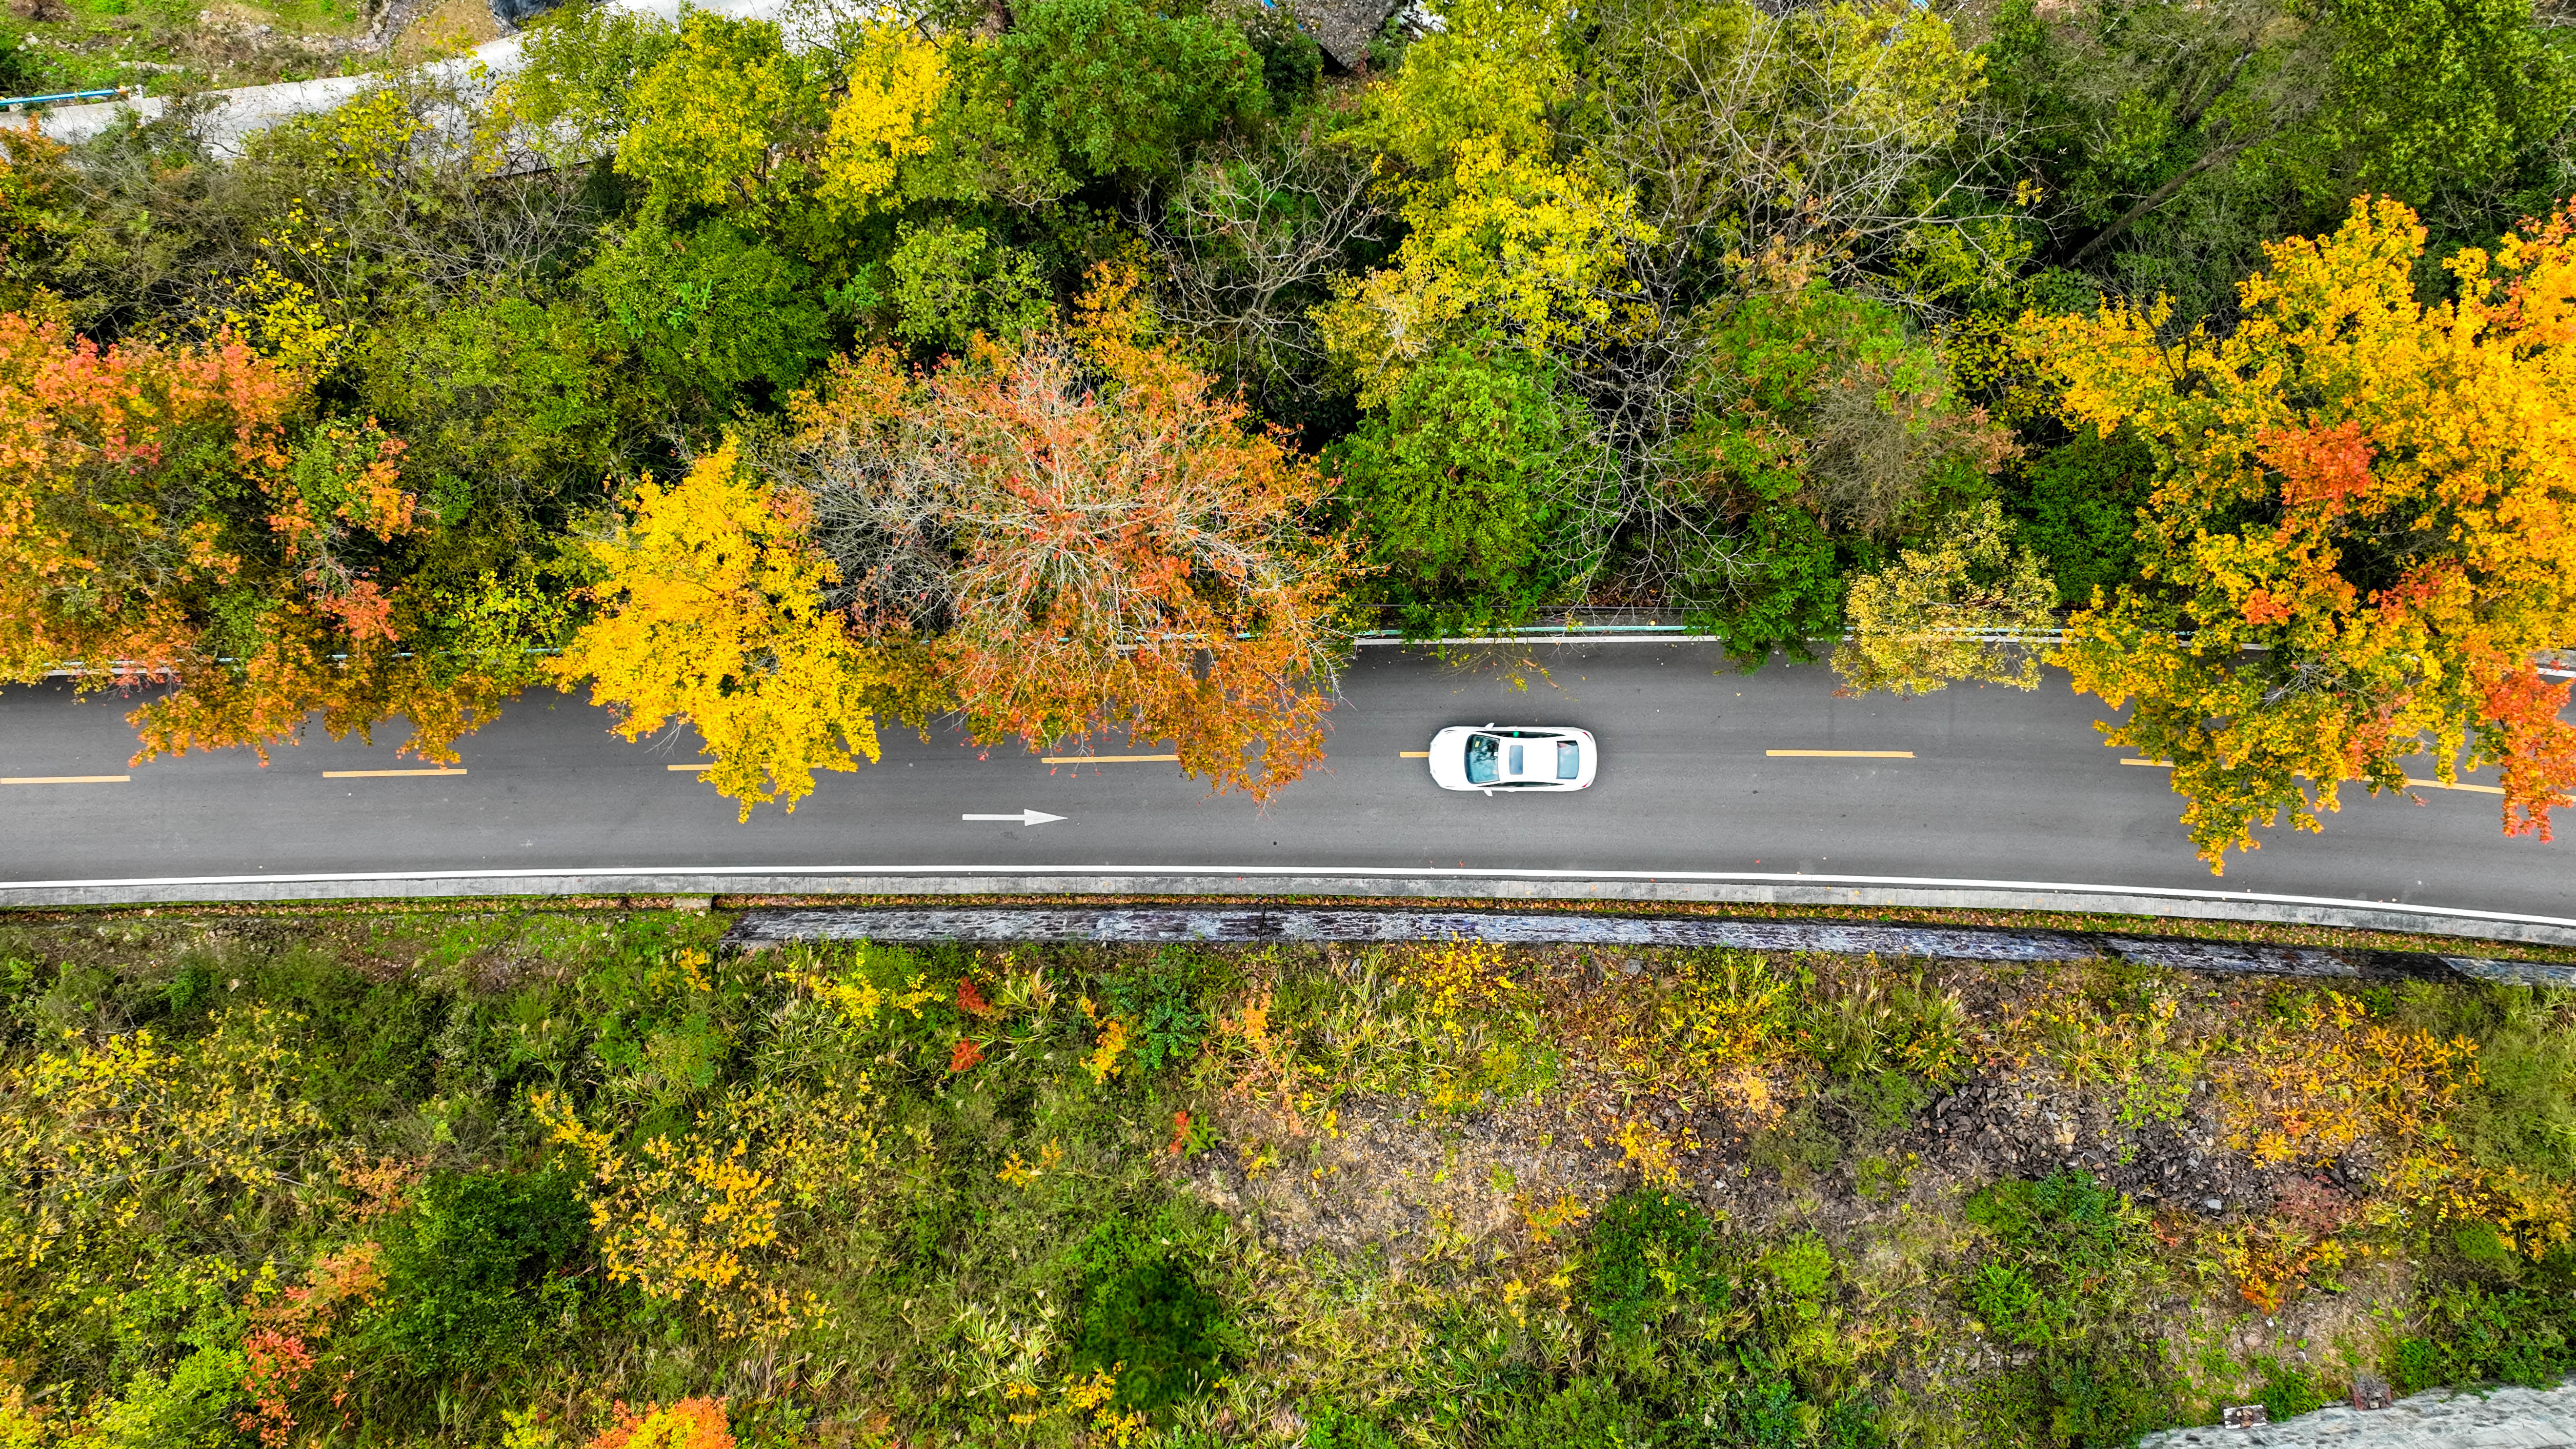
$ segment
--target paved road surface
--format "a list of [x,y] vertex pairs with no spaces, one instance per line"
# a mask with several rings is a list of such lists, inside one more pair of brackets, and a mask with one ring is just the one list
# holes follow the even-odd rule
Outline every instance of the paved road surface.
[[[2100,711],[2055,677],[2036,694],[1973,685],[1918,699],[1837,699],[1829,670],[1778,666],[1739,676],[1707,645],[1543,645],[1522,689],[1502,670],[1461,671],[1414,652],[1372,647],[1346,677],[1325,766],[1263,811],[1241,797],[1217,797],[1164,762],[1052,767],[1013,748],[980,753],[952,733],[890,735],[882,764],[825,778],[793,816],[765,806],[749,824],[681,764],[696,757],[688,739],[632,746],[606,733],[606,716],[573,698],[531,693],[464,745],[464,775],[333,777],[331,771],[418,769],[390,748],[315,738],[263,768],[245,751],[127,767],[132,740],[114,696],[77,701],[60,686],[0,689],[0,779],[130,774],[124,783],[0,784],[0,882],[273,872],[734,865],[1166,866],[1766,871],[2199,887],[2216,885],[2189,852],[2163,770],[2121,764],[2088,727]],[[2350,792],[2323,836],[2273,832],[2267,849],[2229,865],[2225,888],[2576,916],[2576,819],[2566,845],[2502,837],[2496,795],[2425,789],[2420,801]],[[1490,720],[1578,724],[1595,732],[1605,749],[1600,784],[1585,793],[1486,797],[1435,791],[1414,751],[1441,725]],[[1028,808],[1067,817],[1036,826],[961,821]],[[1912,751],[1912,758],[1780,757],[1770,750]],[[1100,754],[1155,752],[1106,740]]]

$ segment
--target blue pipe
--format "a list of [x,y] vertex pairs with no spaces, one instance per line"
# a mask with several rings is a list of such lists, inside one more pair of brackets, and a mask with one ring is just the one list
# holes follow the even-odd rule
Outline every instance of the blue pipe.
[[120,99],[132,94],[139,94],[140,86],[120,86],[113,88],[24,97],[0,98],[0,108],[14,110],[27,106],[61,103]]

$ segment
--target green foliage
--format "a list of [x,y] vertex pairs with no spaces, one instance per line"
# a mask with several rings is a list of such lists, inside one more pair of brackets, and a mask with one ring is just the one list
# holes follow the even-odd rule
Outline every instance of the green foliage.
[[2512,174],[2529,149],[2558,135],[2576,104],[2576,54],[2534,24],[2531,0],[2336,0],[2324,10],[2339,33],[2325,100],[2316,116],[2281,139],[2291,176],[2323,212],[2358,194],[2382,194],[2429,202],[2464,184],[2475,187]]
[[1369,1419],[1353,1414],[1328,1403],[1301,1404],[1301,1412],[1308,1425],[1301,1449],[1398,1449],[1398,1441],[1388,1431]]
[[2089,430],[2079,430],[2073,439],[2029,460],[2020,471],[2025,492],[2017,503],[2021,539],[2047,562],[2061,605],[2086,608],[2099,590],[2106,593],[2131,574],[2138,509],[2146,504],[2152,488],[2155,462],[2141,439],[2124,432],[2105,439]]
[[919,228],[906,225],[888,261],[897,337],[913,345],[960,353],[978,334],[1008,342],[1046,325],[1054,317],[1049,288],[1034,256],[989,238],[982,229],[943,224]]
[[698,394],[719,408],[762,390],[782,394],[796,386],[830,349],[830,319],[806,266],[723,220],[710,221],[685,234],[651,219],[635,226],[606,247],[580,278],[663,390],[677,398]]
[[1592,441],[1581,408],[1562,396],[1550,370],[1512,349],[1457,347],[1411,370],[1381,413],[1369,417],[1337,453],[1343,479],[1340,500],[1365,542],[1381,596],[1395,607],[1399,626],[1415,638],[1481,632],[1523,623],[1579,573],[1580,540],[1573,535]]
[[181,1358],[166,1376],[141,1370],[125,1383],[121,1394],[99,1413],[96,1442],[104,1449],[232,1449],[239,1444],[234,1418],[246,1400],[241,1386],[247,1363],[240,1349],[198,1346]]
[[1803,1185],[1832,1170],[1844,1159],[1846,1144],[1827,1123],[1821,1103],[1808,1100],[1784,1112],[1749,1139],[1748,1156],[1754,1165],[1778,1174],[1784,1182]]
[[503,293],[395,315],[367,329],[353,350],[352,385],[373,416],[406,442],[405,475],[441,527],[442,547],[456,551],[455,571],[509,573],[545,553],[570,501],[586,498],[639,452],[650,404],[623,372],[624,338],[598,312],[575,299],[534,300]]
[[1323,72],[1323,54],[1320,45],[1300,27],[1284,7],[1267,6],[1245,18],[1245,38],[1260,61],[1262,82],[1272,114],[1288,116],[1312,100]]
[[2038,182],[2033,213],[2057,239],[2039,259],[2082,264],[2134,296],[2172,293],[2182,319],[2231,314],[2234,278],[2260,265],[2263,241],[2328,228],[2355,194],[2387,194],[2452,220],[2455,240],[2483,242],[2522,215],[2543,211],[2567,180],[2555,147],[2563,140],[2575,76],[2567,48],[2534,22],[2528,0],[2339,0],[2309,8],[2269,2],[2204,7],[2148,0],[2062,9],[2023,2],[2006,6],[1985,49],[1999,111],[2027,118],[2022,136],[2001,157],[2000,183]]
[[638,120],[637,83],[668,56],[678,43],[672,27],[651,14],[592,3],[563,4],[530,24],[524,37],[522,67],[511,83],[513,99],[530,122],[560,134],[564,154],[586,160],[614,146]]
[[2531,1270],[2525,1282],[2507,1286],[2469,1280],[2444,1283],[2420,1295],[2411,1331],[2391,1344],[2385,1371],[2400,1395],[2435,1387],[2505,1381],[2539,1389],[2554,1386],[2576,1367],[2576,1255],[2562,1248]]
[[1142,1073],[1148,1076],[1195,1059],[1210,1027],[1210,1017],[1201,1003],[1211,982],[1221,978],[1221,968],[1184,948],[1166,947],[1140,968],[1111,979],[1106,993],[1117,1018],[1127,1024],[1129,1046]]
[[1024,114],[1040,145],[1091,176],[1147,181],[1177,173],[1190,150],[1229,126],[1253,120],[1264,111],[1263,64],[1238,28],[1205,14],[1162,14],[1134,0],[1037,0],[1016,10],[1014,26],[1001,40],[996,77],[1011,108]]
[[2487,986],[2460,993],[2441,1025],[2447,1032],[2464,1032],[2478,1041],[2478,1082],[2466,1095],[2456,1126],[2460,1141],[2480,1161],[2495,1167],[2516,1168],[2549,1180],[2576,1181],[2576,993],[2538,988]]
[[1539,153],[1549,148],[1548,112],[1572,93],[1575,68],[1572,15],[1558,5],[1513,5],[1491,0],[1453,0],[1442,7],[1442,27],[1406,47],[1390,81],[1367,92],[1368,114],[1353,138],[1389,155],[1417,173],[1434,171],[1464,144],[1490,136],[1510,152]]
[[1757,1260],[1792,1302],[1802,1310],[1810,1313],[1825,1300],[1834,1272],[1833,1256],[1822,1241],[1811,1233],[1791,1238]]
[[1891,1069],[1917,1074],[1935,1088],[1960,1081],[1975,1056],[1964,1035],[1964,1009],[1958,993],[1931,990],[1919,975],[1893,981],[1872,970],[1844,989],[1828,993],[1808,992],[1799,1024],[1803,1051],[1828,1071],[1847,1078],[1863,1078]]
[[462,1370],[490,1372],[543,1353],[553,1332],[581,1311],[582,1283],[565,1274],[588,1255],[588,1218],[570,1182],[556,1173],[474,1172],[442,1175],[423,1185],[414,1204],[386,1235],[384,1266],[388,1310],[366,1329],[366,1337],[420,1378],[442,1378]]
[[1163,1222],[1113,1219],[1093,1229],[1071,1256],[1080,1282],[1079,1318],[1072,1335],[1070,1363],[1077,1374],[1116,1368],[1119,1405],[1149,1412],[1194,1396],[1212,1385],[1238,1354],[1238,1334],[1225,1301],[1204,1287],[1186,1249],[1170,1242]]
[[2078,1341],[2094,1323],[2120,1313],[2143,1251],[2143,1216],[2121,1194],[2098,1183],[2089,1173],[2072,1168],[2038,1181],[2010,1179],[1990,1184],[1968,1198],[1963,1215],[1990,1235],[1995,1251],[1977,1265],[1963,1287],[1963,1299],[1993,1334],[2010,1342],[2037,1347],[2062,1346]]
[[779,204],[811,170],[800,145],[819,131],[824,119],[822,78],[812,72],[820,53],[789,50],[779,24],[693,9],[682,14],[676,42],[636,78],[627,106],[629,123],[617,144],[617,170],[645,182],[657,199],[676,207],[728,208],[757,215]]
[[2268,1358],[2258,1359],[2256,1366],[2261,1371],[2261,1384],[2256,1396],[2265,1406],[2269,1417],[2275,1422],[2282,1422],[2324,1407],[2333,1401],[2317,1376],[2309,1371]]
[[1986,1444],[2034,1449],[2129,1449],[2142,1433],[2178,1422],[2173,1389],[2160,1342],[2107,1342],[2082,1351],[2057,1348],[2042,1351],[2033,1363],[1988,1381],[1972,1396],[1972,1424]]
[[1662,1437],[1643,1411],[1616,1381],[1605,1376],[1585,1375],[1553,1393],[1504,1411],[1499,1434],[1490,1441],[1500,1449],[1553,1449],[1576,1444],[1611,1449],[1657,1444]]
[[1638,1189],[1612,1199],[1597,1214],[1592,1231],[1585,1284],[1586,1304],[1593,1317],[1613,1336],[1633,1335],[1679,1311],[1701,1313],[1725,1307],[1732,1289],[1714,1227],[1705,1213],[1684,1198],[1662,1190]]
[[1684,444],[1705,490],[1731,518],[1728,531],[1680,562],[1700,605],[1694,616],[1726,637],[1729,655],[1751,668],[1775,650],[1810,659],[1809,640],[1840,634],[1845,577],[1879,567],[1890,543],[1979,498],[2007,449],[2004,437],[1960,396],[1940,352],[1916,336],[1895,308],[1818,285],[1788,296],[1756,295],[1717,309],[1689,391],[1697,412]]

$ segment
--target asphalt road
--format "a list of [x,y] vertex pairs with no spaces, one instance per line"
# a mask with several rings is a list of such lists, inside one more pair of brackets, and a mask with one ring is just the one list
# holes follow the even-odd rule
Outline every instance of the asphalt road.
[[[1241,796],[1216,796],[1166,762],[1049,765],[1017,749],[975,750],[952,731],[888,734],[881,763],[825,777],[793,816],[767,805],[749,823],[682,764],[697,757],[688,737],[630,745],[608,733],[606,715],[573,697],[531,693],[462,745],[464,774],[335,777],[333,771],[420,769],[391,747],[313,737],[261,767],[247,750],[130,766],[129,703],[52,686],[0,689],[0,780],[129,775],[125,782],[0,784],[0,882],[262,873],[689,866],[1124,866],[1776,871],[2250,890],[2564,916],[2576,905],[2576,819],[2564,845],[2502,836],[2495,794],[2431,790],[2375,800],[2353,789],[2322,837],[2279,830],[2216,883],[2190,852],[2163,769],[2124,765],[2090,727],[2101,711],[2054,677],[2035,693],[1968,685],[1919,699],[1837,699],[1829,670],[1780,666],[1741,676],[1707,645],[1630,643],[1530,649],[1540,669],[1458,668],[1407,650],[1368,648],[1344,679],[1325,764],[1262,810]],[[1588,793],[1482,796],[1436,791],[1414,751],[1441,725],[1493,720],[1581,725],[1603,742],[1601,781]],[[1066,817],[1036,826],[960,819],[1030,809]],[[1911,751],[1912,758],[1771,755],[1774,750]],[[1153,745],[1103,741],[1098,754],[1154,753]]]

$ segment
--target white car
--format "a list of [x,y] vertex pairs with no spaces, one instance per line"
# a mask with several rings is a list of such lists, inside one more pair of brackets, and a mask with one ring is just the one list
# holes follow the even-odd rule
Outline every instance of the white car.
[[1597,743],[1588,731],[1566,727],[1502,726],[1490,723],[1482,727],[1459,726],[1442,729],[1432,740],[1427,754],[1430,776],[1439,787],[1455,791],[1562,791],[1587,789],[1594,782],[1598,761]]

